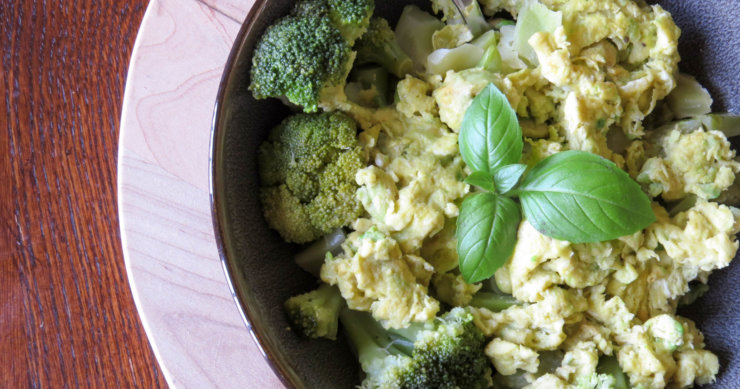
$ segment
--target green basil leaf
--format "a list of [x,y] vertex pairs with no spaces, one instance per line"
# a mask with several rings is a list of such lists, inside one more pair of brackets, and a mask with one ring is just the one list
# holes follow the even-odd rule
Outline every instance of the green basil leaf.
[[516,192],[519,196],[524,215],[536,229],[547,236],[576,243],[605,241],[628,235],[644,228],[656,220],[652,210],[650,200],[637,183],[624,171],[611,162],[599,156],[585,152],[572,150],[555,154],[538,163],[527,175]]
[[522,176],[528,167],[523,164],[511,164],[499,168],[495,170],[493,175],[495,184],[499,194],[505,194],[515,187],[519,182]]
[[464,182],[470,185],[476,186],[488,191],[492,192],[496,192],[496,187],[494,183],[494,177],[490,173],[482,171],[475,171],[466,178]]
[[459,136],[459,146],[462,157],[466,164],[474,171],[480,171],[493,172],[497,167],[517,163],[521,158],[523,146],[522,133],[515,112],[510,105],[505,95],[501,92],[491,83],[476,96],[466,111],[463,119]]
[[491,277],[498,268],[505,264],[512,254],[516,242],[518,226],[521,219],[521,212],[519,206],[510,198],[496,195],[492,193],[478,193],[467,196],[461,206],[456,232],[460,272],[466,282],[471,283],[479,282]]

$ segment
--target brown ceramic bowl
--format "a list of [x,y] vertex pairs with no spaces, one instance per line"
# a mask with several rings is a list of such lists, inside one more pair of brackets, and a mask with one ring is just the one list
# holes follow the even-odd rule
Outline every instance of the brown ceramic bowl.
[[[259,188],[256,151],[270,129],[290,113],[278,100],[255,100],[248,90],[252,51],[262,32],[276,19],[288,13],[295,1],[286,0],[256,0],[237,37],[225,68],[218,95],[213,122],[210,157],[212,214],[220,255],[235,300],[247,327],[277,375],[290,388],[352,388],[360,382],[358,364],[345,341],[305,340],[286,330],[288,325],[281,306],[286,298],[314,287],[316,280],[293,264],[293,256],[300,247],[284,243],[276,233],[268,228],[263,218],[258,194]],[[694,75],[710,90],[715,100],[714,110],[740,113],[740,5],[739,0],[695,1],[666,0],[659,3],[671,12],[683,32],[679,49],[682,54],[681,70]],[[736,263],[710,277],[710,292],[681,313],[694,319],[706,335],[707,347],[719,355],[722,366],[718,382],[712,386],[719,388],[740,387],[740,305],[740,266]],[[393,26],[406,2],[376,0],[376,14],[387,17]],[[412,1],[427,8],[428,0]]]

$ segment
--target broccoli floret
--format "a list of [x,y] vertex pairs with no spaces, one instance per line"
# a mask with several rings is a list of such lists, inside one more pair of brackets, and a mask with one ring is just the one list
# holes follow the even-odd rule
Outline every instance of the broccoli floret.
[[366,30],[374,10],[374,0],[302,0],[297,3],[293,9],[292,14],[297,16],[308,15],[320,17],[328,19],[333,25],[351,45],[355,40],[363,34]]
[[354,178],[355,172],[364,166],[356,137],[357,124],[343,113],[297,114],[289,117],[271,131],[266,142],[261,145],[258,156],[262,189],[262,199],[266,220],[271,227],[277,230],[286,241],[298,243],[308,242],[348,224],[360,215],[363,208],[354,195],[358,188]]
[[289,102],[301,106],[305,112],[316,112],[322,95],[330,95],[343,88],[347,76],[352,66],[354,55],[351,49],[354,40],[366,31],[374,6],[373,0],[340,1],[336,0],[304,0],[297,4],[290,15],[280,19],[267,29],[256,46],[252,61],[251,83],[249,88],[257,99],[272,97],[280,98],[285,97]]
[[374,10],[374,0],[327,0],[329,11],[329,16],[332,21],[338,28],[344,37],[351,43],[364,34],[367,29]]
[[482,333],[473,323],[473,316],[461,308],[455,308],[447,313],[427,323],[417,323],[407,328],[398,330],[386,330],[367,313],[345,309],[340,314],[340,320],[357,352],[360,363],[367,376],[362,383],[362,388],[487,388],[492,384],[490,363],[484,353],[485,339]]
[[326,284],[323,284],[315,290],[289,298],[284,304],[285,310],[292,328],[297,331],[303,336],[311,338],[324,338],[335,340],[337,334],[339,314],[344,305],[344,301],[341,296],[337,288]]
[[382,66],[391,73],[400,78],[402,78],[413,70],[413,64],[410,58],[401,48],[396,38],[394,33],[386,19],[378,17],[370,19],[369,27],[365,33],[356,43],[354,48],[357,52],[356,63],[359,64],[374,63]]
[[284,184],[279,186],[262,188],[260,195],[263,205],[264,215],[270,227],[278,231],[285,241],[300,243],[312,241],[322,234],[312,224],[304,205],[290,191]]

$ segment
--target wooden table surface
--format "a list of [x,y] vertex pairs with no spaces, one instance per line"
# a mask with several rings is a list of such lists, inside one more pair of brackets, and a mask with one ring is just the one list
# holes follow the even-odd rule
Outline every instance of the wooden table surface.
[[0,0],[0,96],[2,103],[0,110],[0,232],[0,337],[0,387],[31,388],[87,387],[154,388],[168,387],[141,325],[127,280],[121,248],[116,201],[116,164],[119,122],[128,65],[135,38],[148,2],[144,0],[114,1]]
[[211,113],[223,66],[237,32],[253,0],[132,0],[125,2],[0,0],[0,43],[2,58],[0,93],[6,106],[0,110],[0,150],[8,150],[0,160],[0,295],[4,304],[0,314],[0,388],[115,387],[126,388],[193,387],[279,388],[283,386],[266,363],[239,316],[221,268],[214,241],[208,198],[208,143]]

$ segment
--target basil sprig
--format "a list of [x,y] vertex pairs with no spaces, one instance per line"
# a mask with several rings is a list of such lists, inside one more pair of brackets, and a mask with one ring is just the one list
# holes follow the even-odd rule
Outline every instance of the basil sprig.
[[550,237],[575,243],[596,242],[609,240],[633,233],[656,221],[650,201],[637,183],[631,179],[627,173],[612,162],[596,155],[580,151],[571,150],[552,155],[534,166],[516,191],[528,220],[537,230]]
[[[527,166],[517,163],[521,159],[523,146],[522,133],[515,113],[504,96],[493,84],[489,84],[473,101],[464,116],[459,137],[459,148],[464,161],[474,171],[465,181],[484,190],[466,197],[461,206],[456,232],[460,271],[465,280],[471,284],[488,278],[511,257],[515,246],[517,230],[523,215],[539,232],[556,239],[578,243],[595,242],[615,239],[642,229],[655,221],[650,200],[635,181],[614,163],[594,154],[572,150],[555,154],[541,161],[527,172]],[[513,198],[518,196],[520,204]]]
[[464,199],[458,218],[457,229],[459,263],[460,269],[466,281],[475,282],[488,278],[500,267],[505,263],[512,253],[519,223],[521,219],[521,212],[518,204],[511,198],[494,194],[490,192],[472,194]]
[[516,163],[520,160],[523,148],[522,133],[515,113],[509,104],[506,98],[493,84],[489,84],[472,102],[464,115],[459,136],[459,149],[464,162],[474,171],[483,171],[491,173],[498,167]]

